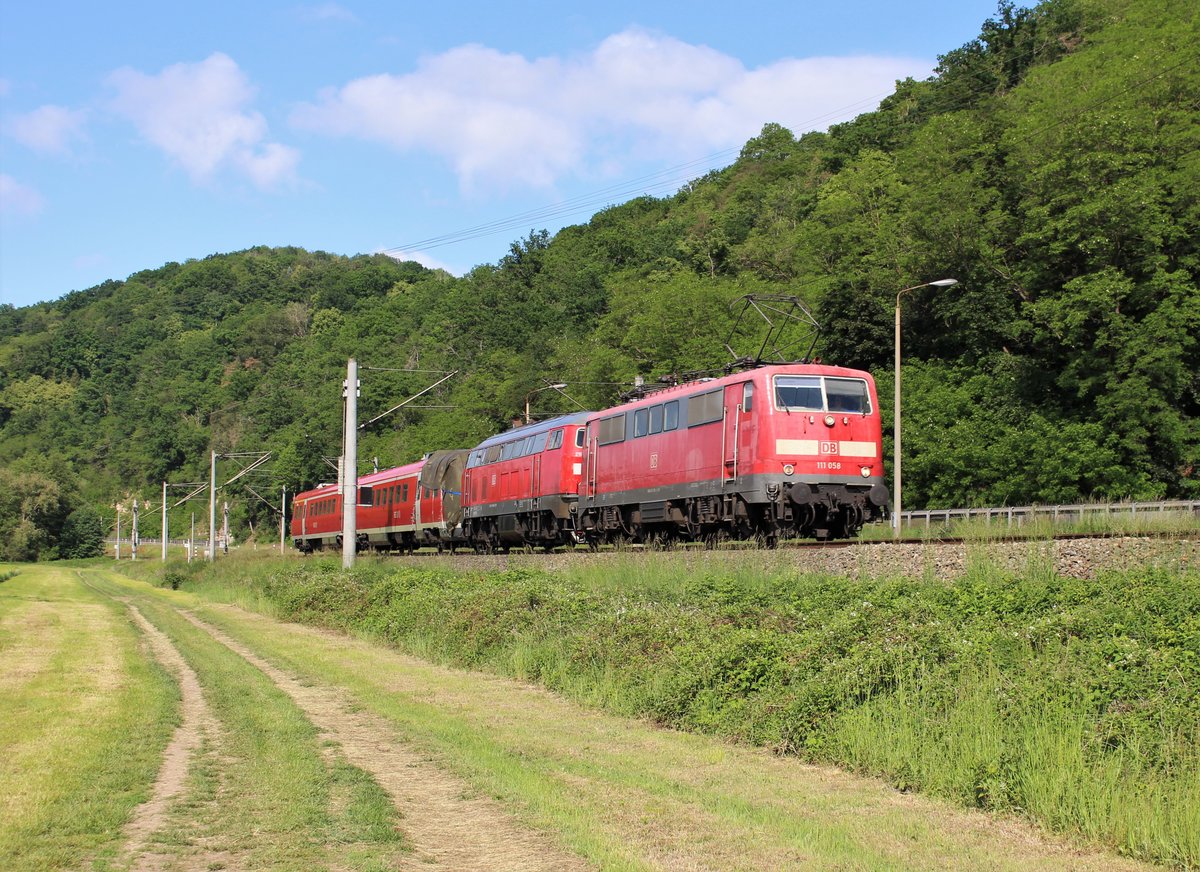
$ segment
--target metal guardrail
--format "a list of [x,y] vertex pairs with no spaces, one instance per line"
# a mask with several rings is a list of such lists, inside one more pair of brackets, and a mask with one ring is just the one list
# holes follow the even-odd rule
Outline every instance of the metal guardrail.
[[1050,519],[1055,523],[1070,523],[1094,516],[1159,516],[1170,513],[1189,514],[1200,519],[1200,501],[1171,501],[1135,502],[1100,504],[1048,505],[990,508],[944,509],[901,512],[901,526],[910,527],[921,525],[927,528],[935,524],[946,524],[958,520],[984,519],[986,523],[1003,523],[1010,527],[1017,526],[1042,518]]

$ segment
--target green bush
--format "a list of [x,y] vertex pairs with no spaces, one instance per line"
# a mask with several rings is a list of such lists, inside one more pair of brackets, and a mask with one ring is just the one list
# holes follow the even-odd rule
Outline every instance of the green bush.
[[331,560],[265,564],[239,576],[233,561],[199,570],[197,590],[237,600],[254,590],[279,617],[360,634],[442,662],[497,671],[544,684],[581,701],[684,729],[707,732],[883,776],[902,789],[918,789],[987,809],[1019,811],[1049,827],[1077,832],[1135,855],[1183,864],[1200,862],[1200,572],[1146,568],[1083,580],[1058,577],[1043,567],[1012,576],[978,559],[965,577],[952,583],[932,578],[850,579],[748,565],[688,570],[684,562],[632,555],[555,575],[532,568],[459,573],[444,567],[365,561],[351,574]]

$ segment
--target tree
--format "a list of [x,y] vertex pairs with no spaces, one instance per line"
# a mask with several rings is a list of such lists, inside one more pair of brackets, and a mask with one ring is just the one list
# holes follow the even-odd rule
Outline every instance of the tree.
[[59,553],[62,558],[84,558],[102,556],[104,549],[104,525],[99,515],[91,506],[81,506],[67,516],[62,529],[59,542]]

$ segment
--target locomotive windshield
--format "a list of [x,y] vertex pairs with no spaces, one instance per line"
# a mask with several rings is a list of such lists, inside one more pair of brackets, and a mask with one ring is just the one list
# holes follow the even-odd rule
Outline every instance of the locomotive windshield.
[[824,378],[828,412],[846,412],[860,414],[866,414],[871,411],[869,395],[866,382],[860,379]]
[[775,395],[776,407],[782,411],[825,411],[861,414],[867,414],[872,411],[866,382],[861,379],[852,379],[811,376],[780,376],[775,377]]
[[824,407],[820,378],[809,376],[777,376],[775,380],[776,406],[783,411],[803,410],[808,411],[821,411]]

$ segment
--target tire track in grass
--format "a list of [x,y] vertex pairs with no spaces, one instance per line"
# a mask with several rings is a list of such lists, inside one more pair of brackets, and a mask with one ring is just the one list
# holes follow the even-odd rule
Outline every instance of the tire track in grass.
[[508,870],[515,872],[566,872],[589,869],[589,865],[534,831],[521,827],[493,800],[471,796],[467,784],[406,747],[389,722],[377,715],[351,710],[343,694],[329,688],[306,685],[277,668],[228,635],[184,610],[179,614],[266,674],[343,753],[349,762],[371,774],[392,799],[403,819],[404,831],[414,847],[414,856],[400,867],[425,870],[440,867],[461,872]]
[[[204,698],[198,677],[164,633],[148,621],[138,608],[126,598],[116,597],[125,604],[157,661],[176,678],[181,692],[181,721],[163,754],[162,762],[149,799],[137,808],[125,829],[124,855],[133,859],[131,870],[146,872],[165,868],[177,858],[147,849],[152,836],[168,824],[170,805],[183,794],[190,768],[205,745],[219,745],[219,724]],[[227,853],[203,850],[187,857],[181,868],[199,870],[219,868],[230,859]]]

